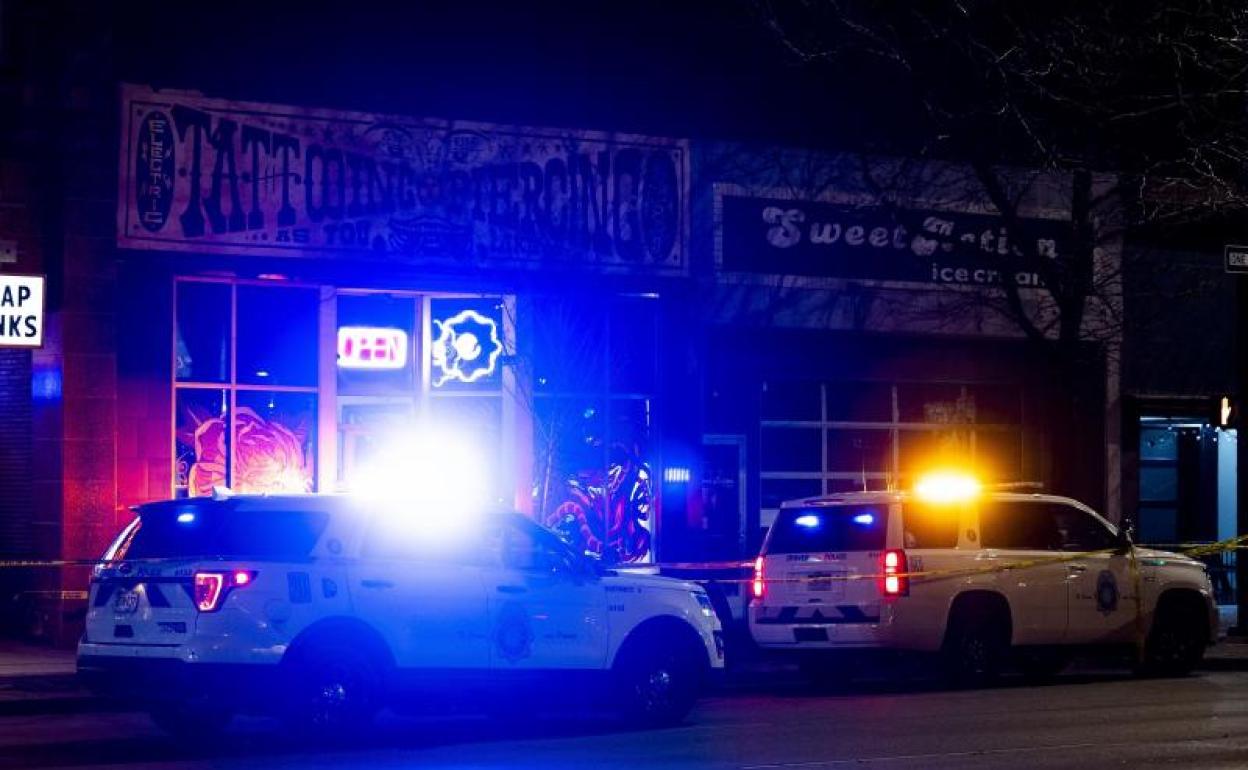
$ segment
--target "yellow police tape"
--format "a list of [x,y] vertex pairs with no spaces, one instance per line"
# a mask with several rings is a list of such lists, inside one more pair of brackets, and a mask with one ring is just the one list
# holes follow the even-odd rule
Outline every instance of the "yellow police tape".
[[[936,570],[922,570],[889,574],[897,577],[926,579],[974,576],[1065,563],[1100,555],[1125,555],[1131,558],[1133,571],[1138,571],[1136,547],[1123,552],[1119,547],[992,563],[987,565]],[[1189,556],[1195,558],[1248,548],[1248,533],[1210,543],[1184,544],[1161,553],[1167,555]],[[747,570],[753,568],[753,561],[732,562],[662,562],[645,565],[625,565],[625,567],[697,571],[702,570]],[[775,578],[761,577],[764,583],[845,582],[861,580],[880,580],[886,576],[882,573],[844,574]],[[756,578],[747,578],[715,580],[717,582],[753,582]],[[1166,558],[1161,555],[1151,558]]]
[[[933,570],[920,570],[889,574],[896,577],[931,579],[982,575],[1076,561],[1092,556],[1117,554],[1131,556],[1134,569],[1138,569],[1134,562],[1137,558],[1136,547],[1125,552],[1117,548],[1111,548],[1000,562],[979,566]],[[186,563],[190,557],[154,557],[134,559],[118,559],[110,562],[97,559],[0,560],[0,569],[27,568],[85,567],[112,568],[121,565],[137,566],[143,564]],[[753,568],[753,561],[708,561],[704,562],[661,562],[645,564],[615,565],[618,569],[708,571],[748,570]],[[1172,551],[1161,551],[1165,554],[1199,557],[1248,548],[1248,533],[1210,543],[1185,544]],[[879,580],[886,576],[882,573],[844,574],[774,578],[762,577],[764,582],[786,583]],[[720,583],[751,582],[756,578],[752,577],[714,579]],[[220,557],[202,557],[206,559],[215,559]],[[133,577],[142,576],[136,572]]]

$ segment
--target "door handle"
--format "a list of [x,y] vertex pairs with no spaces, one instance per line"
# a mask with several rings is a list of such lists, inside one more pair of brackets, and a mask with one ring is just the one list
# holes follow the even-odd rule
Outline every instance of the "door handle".
[[501,593],[512,594],[519,594],[527,592],[527,588],[522,586],[508,585],[497,586],[497,591]]
[[394,588],[394,581],[374,579],[366,579],[361,581],[361,586],[365,588],[373,588],[378,589],[387,588]]
[[1083,564],[1072,564],[1068,565],[1069,572],[1080,573],[1087,571],[1087,566]]

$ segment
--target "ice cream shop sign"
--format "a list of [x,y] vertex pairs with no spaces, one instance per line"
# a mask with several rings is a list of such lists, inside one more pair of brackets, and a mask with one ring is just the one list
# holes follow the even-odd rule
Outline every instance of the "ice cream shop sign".
[[0,347],[39,348],[43,343],[45,280],[43,276],[34,275],[0,274]]
[[141,86],[124,87],[118,223],[119,245],[128,248],[247,254],[304,255],[521,269],[557,265],[603,272],[685,273],[687,264],[688,142],[639,136],[396,117],[216,100],[180,92],[160,93]]

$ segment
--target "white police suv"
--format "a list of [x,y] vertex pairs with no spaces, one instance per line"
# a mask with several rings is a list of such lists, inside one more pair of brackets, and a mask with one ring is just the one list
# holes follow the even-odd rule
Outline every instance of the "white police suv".
[[876,492],[835,495],[789,502],[781,508],[756,560],[749,617],[751,636],[765,649],[794,651],[809,674],[821,678],[844,673],[844,663],[869,651],[898,650],[941,653],[952,678],[966,684],[984,683],[1010,661],[1036,676],[1058,673],[1077,648],[1130,651],[1140,669],[1166,675],[1190,672],[1216,637],[1218,626],[1211,585],[1202,563],[1186,556],[1133,546],[1129,537],[1078,501],[1053,495],[981,490],[970,478],[933,477],[908,493]]
[[661,577],[618,574],[571,550],[553,534],[519,513],[475,517],[448,529],[423,527],[419,512],[329,496],[239,497],[158,502],[137,507],[138,516],[107,550],[92,579],[86,630],[78,648],[78,672],[90,687],[108,694],[141,699],[161,727],[200,737],[222,729],[235,712],[278,713],[299,724],[329,727],[363,724],[382,706],[466,705],[501,711],[593,701],[645,723],[673,723],[687,715],[707,674],[723,665],[722,633],[705,591],[695,584]]

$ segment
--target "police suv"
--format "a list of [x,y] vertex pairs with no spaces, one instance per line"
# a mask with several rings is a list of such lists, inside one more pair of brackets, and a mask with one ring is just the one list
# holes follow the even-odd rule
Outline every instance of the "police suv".
[[705,591],[695,584],[661,577],[619,574],[570,549],[550,531],[518,513],[471,517],[449,531],[423,525],[419,512],[328,496],[238,496],[225,499],[194,499],[146,504],[106,552],[91,582],[86,630],[78,649],[78,673],[91,687],[104,693],[142,699],[162,728],[188,735],[208,735],[223,728],[235,712],[277,713],[297,724],[328,728],[362,724],[383,706],[465,703],[493,711],[538,708],[532,699],[547,695],[546,706],[593,700],[646,723],[675,723],[687,714],[706,675],[723,664],[722,631]]
[[836,677],[846,661],[871,651],[894,650],[940,653],[951,678],[965,684],[987,683],[1008,662],[1035,676],[1056,674],[1078,647],[1132,652],[1138,669],[1171,676],[1190,672],[1216,637],[1218,625],[1211,584],[1203,564],[1187,556],[1133,546],[1129,536],[1077,501],[1059,496],[978,489],[971,481],[945,478],[907,493],[871,492],[812,498],[783,504],[756,561],[748,623],[753,637],[764,649],[796,651],[803,668],[814,678]]

